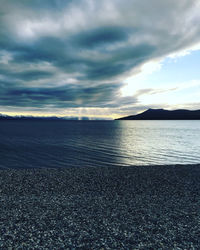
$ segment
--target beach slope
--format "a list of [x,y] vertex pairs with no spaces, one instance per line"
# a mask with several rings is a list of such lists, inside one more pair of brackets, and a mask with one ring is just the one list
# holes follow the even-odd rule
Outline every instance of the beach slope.
[[200,165],[175,165],[173,166],[142,166],[120,167],[110,167],[50,169],[14,169],[0,170],[0,249],[6,249],[11,248],[16,249],[20,248],[25,249],[35,248],[48,249],[70,249],[74,248],[89,249],[200,249],[200,243],[199,237],[200,231]]

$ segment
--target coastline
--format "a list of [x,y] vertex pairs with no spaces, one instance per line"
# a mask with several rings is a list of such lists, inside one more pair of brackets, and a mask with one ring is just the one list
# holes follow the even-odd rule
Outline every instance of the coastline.
[[108,249],[185,249],[198,249],[200,245],[199,234],[200,212],[200,165],[168,165],[164,166],[146,166],[112,167],[53,168],[23,169],[6,169],[0,170],[0,248],[26,248],[59,249],[63,248]]

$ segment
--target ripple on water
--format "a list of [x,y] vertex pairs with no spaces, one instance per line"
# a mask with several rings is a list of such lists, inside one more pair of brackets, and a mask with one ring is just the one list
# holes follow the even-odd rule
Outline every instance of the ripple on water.
[[11,121],[5,122],[0,123],[0,167],[42,167],[95,166],[108,166],[113,165],[120,166],[134,165],[171,164],[194,164],[200,162],[200,142],[198,138],[200,137],[200,121],[108,121],[100,122],[96,121],[80,122],[74,121],[58,122],[35,122],[19,121],[15,122]]

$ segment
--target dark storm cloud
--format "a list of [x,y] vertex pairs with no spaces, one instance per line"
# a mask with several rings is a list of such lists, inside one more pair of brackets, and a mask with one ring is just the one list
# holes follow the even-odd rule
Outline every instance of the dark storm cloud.
[[37,70],[28,70],[30,71],[25,71],[20,73],[16,73],[15,76],[17,78],[23,79],[24,80],[38,80],[38,79],[51,77],[53,74],[52,72],[48,72]]
[[87,32],[82,32],[79,34],[72,37],[72,41],[78,46],[76,47],[89,48],[104,47],[105,50],[107,45],[119,42],[124,40],[127,39],[129,32],[130,32],[129,29],[127,29],[123,27],[117,27],[113,26],[109,27],[105,26],[107,27],[101,27],[93,30],[85,31]]
[[5,70],[0,69],[0,74],[2,73],[9,76],[9,78],[15,79],[15,82],[17,78],[18,79],[25,81],[37,80],[39,79],[48,78],[52,76],[54,74],[51,72],[47,72],[40,70],[32,70],[24,71],[26,70],[19,72],[15,72],[8,69],[3,69]]
[[84,62],[84,65],[88,66],[87,67],[84,73],[86,74],[80,79],[100,80],[113,78],[121,75],[127,72],[133,68],[136,67],[146,60],[148,60],[153,53],[155,49],[154,47],[147,44],[140,44],[142,45],[138,45],[133,48],[128,47],[126,48],[115,50],[111,52],[110,53],[109,58],[108,58],[101,60],[101,59],[97,61],[95,59],[88,61],[88,60]]
[[[26,88],[15,86],[11,88],[5,88],[0,81],[0,87],[2,84],[2,89],[0,97],[0,105],[5,106],[12,106],[25,107],[29,106],[34,107],[40,107],[41,103],[45,106],[52,105],[56,108],[75,107],[105,107],[105,105],[108,107],[117,107],[118,105],[117,101],[123,104],[125,104],[136,101],[132,98],[129,99],[120,97],[119,92],[119,84],[107,84],[96,86],[93,88],[85,88],[82,86],[74,86],[73,84],[69,84],[65,86],[60,87],[48,88]],[[113,96],[115,97],[113,101]]]
[[[162,58],[173,52],[179,51],[198,42],[200,38],[199,18],[198,11],[199,6],[197,1],[175,0],[162,1],[158,0],[152,0],[147,2],[126,0],[122,1],[117,0],[105,1],[73,0],[69,1],[53,0],[31,0],[27,1],[1,0],[0,16],[0,106],[27,107],[33,108],[50,106],[55,108],[86,107],[121,107],[137,102],[137,96],[142,93],[136,93],[136,97],[120,97],[120,90],[123,86],[123,80],[131,73],[138,72],[143,64],[152,60]],[[147,89],[142,92],[153,94],[152,89]]]

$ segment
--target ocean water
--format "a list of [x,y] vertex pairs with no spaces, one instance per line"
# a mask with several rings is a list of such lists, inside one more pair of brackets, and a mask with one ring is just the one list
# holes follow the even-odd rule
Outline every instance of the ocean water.
[[0,121],[0,168],[20,168],[43,167],[71,167],[94,166],[118,166],[164,164],[191,164],[200,163],[200,121]]

